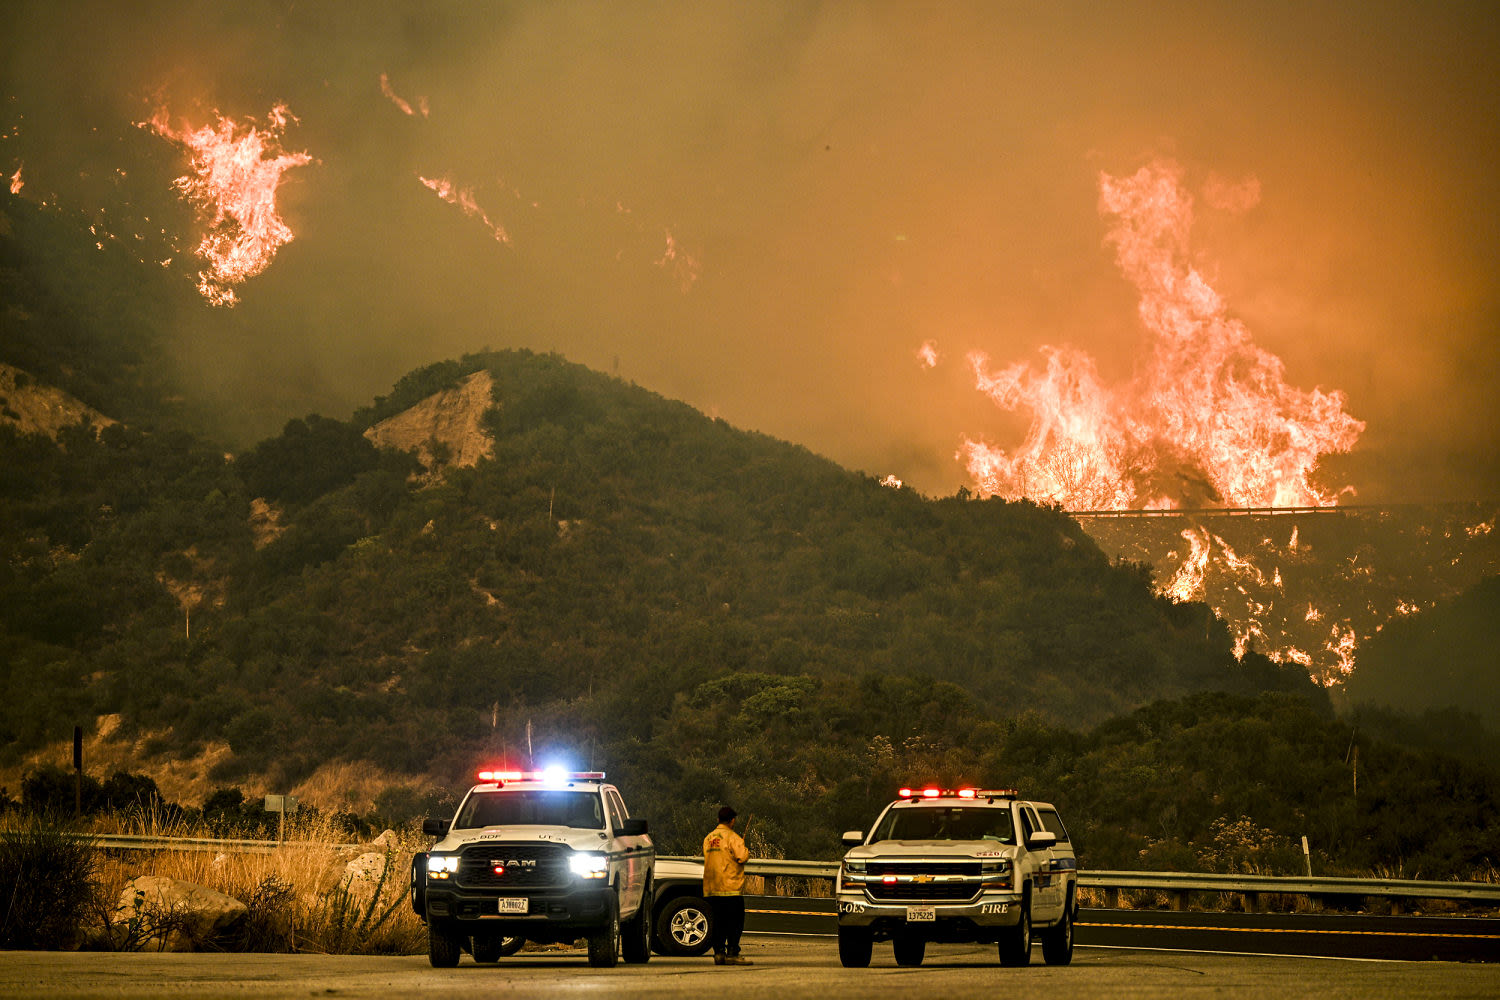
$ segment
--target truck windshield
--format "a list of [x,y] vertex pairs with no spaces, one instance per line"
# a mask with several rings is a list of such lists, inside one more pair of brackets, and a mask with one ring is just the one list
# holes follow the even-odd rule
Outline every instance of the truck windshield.
[[519,790],[515,791],[475,792],[466,800],[454,821],[453,828],[462,829],[516,825],[568,826],[585,829],[603,829],[604,817],[600,794],[596,792],[549,790]]
[[1014,843],[1014,831],[1010,809],[940,806],[925,806],[909,808],[893,808],[888,811],[874,833],[871,841],[898,840],[994,841],[1006,844]]

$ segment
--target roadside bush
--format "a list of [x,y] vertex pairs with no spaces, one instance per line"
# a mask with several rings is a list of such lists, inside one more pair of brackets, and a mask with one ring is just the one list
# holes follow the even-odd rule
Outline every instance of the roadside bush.
[[0,947],[15,949],[65,950],[77,946],[95,894],[96,851],[86,838],[54,828],[34,820],[19,829],[0,833]]

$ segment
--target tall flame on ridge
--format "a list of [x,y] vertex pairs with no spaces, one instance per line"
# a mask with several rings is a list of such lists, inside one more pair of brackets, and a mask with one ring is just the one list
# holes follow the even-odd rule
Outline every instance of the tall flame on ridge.
[[213,126],[173,128],[165,108],[159,109],[150,121],[138,124],[186,147],[191,154],[191,172],[177,179],[173,185],[185,196],[213,214],[207,232],[195,252],[208,265],[199,274],[198,290],[213,305],[232,306],[237,300],[234,286],[265,271],[281,247],[293,239],[293,233],[276,211],[276,192],[285,170],[312,162],[309,153],[281,153],[278,140],[289,119],[295,120],[283,104],[271,108],[264,130],[251,124],[242,128],[221,115]]
[[[1022,446],[1013,453],[965,438],[960,454],[983,495],[1031,496],[1076,510],[1174,507],[1189,495],[1209,504],[1240,506],[1327,506],[1339,499],[1310,482],[1320,456],[1351,449],[1365,425],[1344,412],[1345,397],[1340,391],[1303,391],[1285,384],[1282,360],[1253,344],[1250,334],[1191,262],[1188,241],[1194,210],[1178,164],[1159,160],[1124,178],[1100,173],[1099,212],[1113,221],[1105,240],[1115,248],[1118,267],[1140,292],[1139,314],[1151,338],[1151,355],[1130,383],[1115,388],[1104,384],[1090,355],[1071,347],[1045,347],[1042,371],[1020,362],[995,371],[982,352],[969,355],[979,389],[1005,410],[1029,410],[1032,422]],[[1242,210],[1258,198],[1258,185],[1245,183],[1235,208]]]

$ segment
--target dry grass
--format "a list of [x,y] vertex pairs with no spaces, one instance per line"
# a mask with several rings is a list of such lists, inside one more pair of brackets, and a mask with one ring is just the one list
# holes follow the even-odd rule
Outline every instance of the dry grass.
[[[142,875],[164,876],[201,885],[244,902],[250,909],[242,928],[232,937],[213,945],[237,950],[353,954],[416,954],[426,950],[426,931],[407,904],[408,874],[413,854],[427,846],[418,836],[387,833],[382,843],[343,847],[347,838],[325,819],[304,823],[289,819],[285,843],[268,852],[170,851],[117,851],[101,855],[96,879],[103,908],[112,912],[131,881]],[[211,831],[166,823],[140,815],[100,822],[98,832],[132,832],[150,836],[215,837]],[[348,863],[365,854],[379,855],[375,873],[367,877],[349,872]],[[102,945],[130,947],[144,943],[118,931]]]

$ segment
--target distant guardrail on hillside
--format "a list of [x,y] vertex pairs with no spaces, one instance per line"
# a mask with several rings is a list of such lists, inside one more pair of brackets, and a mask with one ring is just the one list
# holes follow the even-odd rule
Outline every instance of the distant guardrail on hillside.
[[356,843],[333,843],[323,842],[167,837],[121,834],[93,834],[81,833],[79,837],[111,850],[138,850],[213,851],[227,853],[270,853],[280,849],[330,848],[335,849],[358,849],[364,846]]
[[[1257,911],[1265,895],[1384,898],[1396,902],[1425,899],[1500,905],[1500,884],[1492,883],[1429,880],[1213,874],[1206,873],[1082,870],[1077,878],[1079,887],[1103,891],[1107,908],[1116,906],[1121,890],[1144,890],[1170,893],[1175,908],[1184,908],[1191,892],[1237,893],[1244,897],[1247,910]],[[164,837],[112,834],[80,834],[101,847],[116,850],[219,851],[229,853],[268,853],[282,849],[320,848],[358,850],[369,845],[352,843]],[[835,879],[840,862],[778,859],[751,859],[745,868],[749,874],[772,877]],[[662,859],[703,863],[700,857],[663,856]]]

